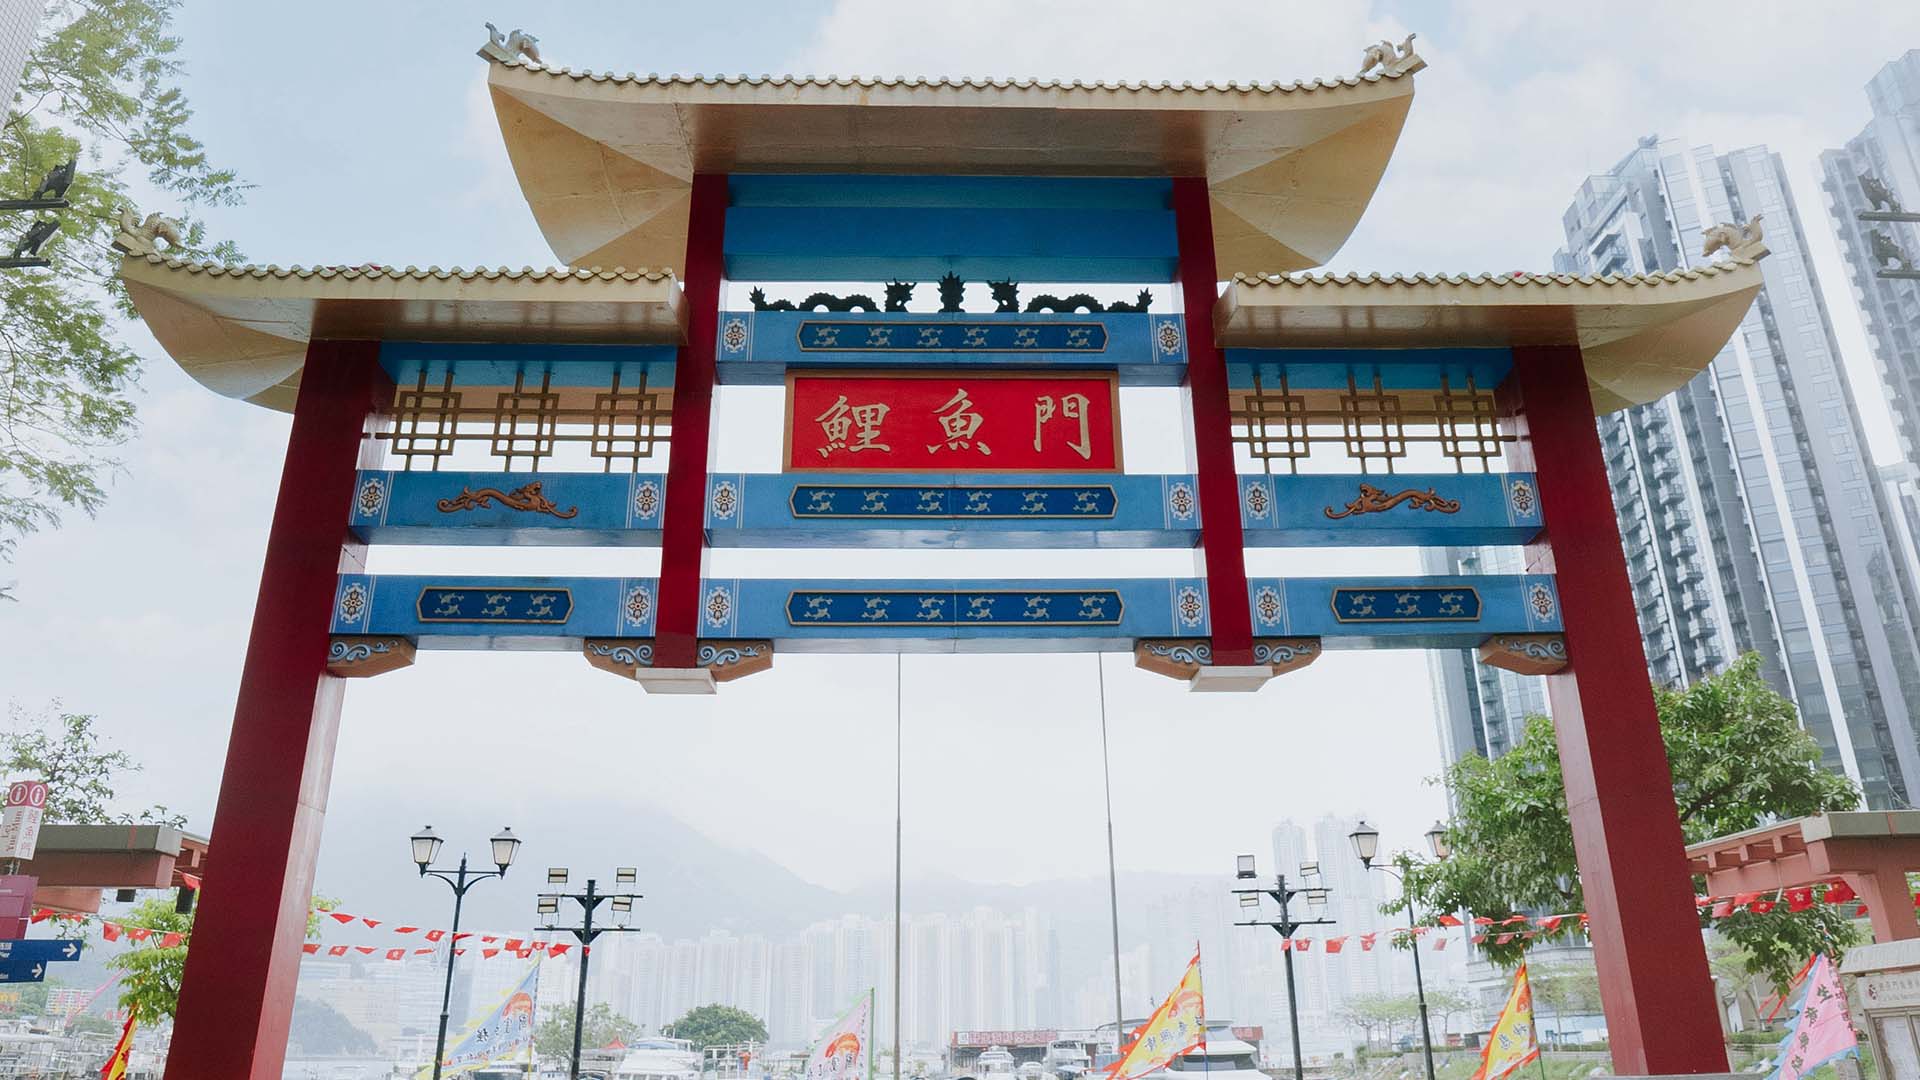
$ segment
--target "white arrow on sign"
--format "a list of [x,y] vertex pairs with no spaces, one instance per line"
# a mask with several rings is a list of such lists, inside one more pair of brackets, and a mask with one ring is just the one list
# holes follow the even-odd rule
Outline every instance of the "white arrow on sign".
[[78,949],[74,944],[69,943],[64,947],[63,952],[68,959],[72,959],[77,955]]
[[42,976],[44,969],[44,964],[36,963],[32,969],[32,975],[37,979]]

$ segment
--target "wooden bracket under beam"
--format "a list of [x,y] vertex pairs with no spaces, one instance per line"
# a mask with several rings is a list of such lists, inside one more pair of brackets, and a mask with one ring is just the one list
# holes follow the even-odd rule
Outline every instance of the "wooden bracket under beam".
[[1478,660],[1486,665],[1524,675],[1551,675],[1564,669],[1570,664],[1564,636],[1560,634],[1500,634],[1487,639],[1478,649]]
[[327,667],[329,674],[346,678],[368,678],[410,666],[415,662],[416,645],[410,638],[382,635],[335,635],[330,638]]

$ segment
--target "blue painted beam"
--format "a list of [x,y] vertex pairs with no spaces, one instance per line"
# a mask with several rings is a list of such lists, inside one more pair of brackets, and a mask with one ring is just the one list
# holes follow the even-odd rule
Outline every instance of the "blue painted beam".
[[455,386],[513,386],[517,374],[525,374],[525,385],[538,388],[543,375],[551,375],[551,386],[607,389],[617,373],[622,387],[630,389],[643,384],[656,389],[671,389],[676,349],[671,346],[511,343],[461,343],[390,341],[381,343],[381,365],[401,389],[415,386],[424,374],[427,387],[438,388],[450,372]]
[[1242,524],[1246,547],[1460,546],[1523,545],[1532,541],[1543,527],[1536,480],[1531,473],[1488,474],[1302,475],[1243,475],[1239,478]]
[[[1127,650],[1140,638],[1203,637],[1210,633],[1202,578],[990,581],[904,580],[704,579],[701,636],[719,639],[772,639],[777,650],[800,652],[881,652],[896,651],[1049,652]],[[648,578],[502,578],[342,575],[331,630],[336,634],[406,636],[428,649],[566,650],[579,648],[586,637],[651,637],[658,582]],[[1470,648],[1494,633],[1548,633],[1561,631],[1557,594],[1551,576],[1509,575],[1474,577],[1255,579],[1247,594],[1256,636],[1320,636],[1328,647]]]
[[[705,524],[711,546],[729,548],[1190,548],[1198,541],[1199,513],[1191,474],[915,474],[776,473],[709,476]],[[376,544],[535,546],[658,546],[664,478],[656,474],[421,472],[366,470],[359,475],[349,527],[359,541]],[[1248,547],[1522,545],[1541,528],[1537,492],[1532,474],[1242,476],[1242,525]]]
[[1228,348],[1226,352],[1230,388],[1252,390],[1256,374],[1267,391],[1278,392],[1281,375],[1285,374],[1290,391],[1347,390],[1349,377],[1362,389],[1370,389],[1376,375],[1384,391],[1437,389],[1443,376],[1455,392],[1466,390],[1469,378],[1478,389],[1491,390],[1502,384],[1511,368],[1511,352],[1504,348],[1371,349],[1278,349]]
[[991,278],[1063,282],[1170,282],[1177,256],[1169,199],[1170,183],[1163,179],[1095,178],[763,175],[732,177],[724,247],[729,278],[746,281],[930,280],[950,271],[975,280]]
[[846,313],[766,311],[732,311],[721,314],[717,356],[721,383],[769,385],[782,384],[788,368],[849,368],[892,369],[964,365],[973,368],[1118,371],[1123,385],[1178,386],[1186,367],[1185,317],[1175,313],[1028,314]]
[[373,544],[533,546],[613,546],[658,547],[660,540],[665,476],[654,474],[455,472],[364,470],[359,473],[348,529],[361,542]]

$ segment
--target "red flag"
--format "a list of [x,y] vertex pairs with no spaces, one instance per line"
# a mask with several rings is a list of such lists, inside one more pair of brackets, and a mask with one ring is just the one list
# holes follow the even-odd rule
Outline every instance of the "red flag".
[[1482,916],[1477,916],[1472,919],[1474,926],[1489,926],[1494,925],[1495,920],[1491,918]]
[[533,950],[529,949],[521,949],[516,954],[519,959],[530,959],[533,954]]
[[1447,946],[1449,938],[1444,936],[1435,937],[1433,947],[1435,951],[1444,950]]
[[400,926],[394,928],[394,932],[401,934],[409,934],[417,932],[420,928],[413,926]]
[[354,949],[364,955],[371,955],[378,951],[376,947],[362,946],[355,946]]
[[160,943],[160,947],[165,948],[172,948],[180,946],[184,940],[184,935],[176,932],[163,933]]
[[390,961],[397,961],[402,959],[406,954],[406,950],[402,948],[391,948],[385,954],[385,958]]
[[33,912],[29,921],[36,924],[45,921],[53,916],[54,912],[50,909],[42,908]]
[[413,955],[432,955],[436,950],[432,948],[418,948],[413,951]]
[[1724,918],[1729,916],[1734,912],[1735,904],[1733,898],[1719,900],[1712,909],[1710,914],[1714,918]]
[[1769,900],[1756,900],[1748,905],[1748,910],[1754,913],[1763,914],[1770,912],[1775,906],[1775,901]]
[[1294,941],[1294,951],[1305,952],[1310,951],[1312,943],[1312,938],[1296,938]]
[[303,943],[302,948],[303,953],[310,955],[317,954],[320,947],[318,943],[310,943]]
[[1815,902],[1813,889],[1809,886],[1803,886],[1786,889],[1784,894],[1787,902],[1789,911],[1796,912],[1807,910],[1814,906]]
[[505,941],[505,948],[511,951],[519,952],[524,950],[524,944],[522,939],[514,938],[510,938]]
[[122,928],[117,924],[109,922],[102,922],[102,935],[105,940],[110,941],[118,940],[122,935]]
[[1502,921],[1502,925],[1511,925],[1528,921],[1528,917],[1523,914],[1515,914]]
[[1509,933],[1504,933],[1499,935],[1495,939],[1495,943],[1501,945],[1510,943],[1516,935]]
[[1829,883],[1824,896],[1824,903],[1835,904],[1850,902],[1857,898],[1857,894],[1848,882],[1842,880],[1836,880]]
[[377,926],[381,924],[381,921],[369,918],[362,918],[360,921],[365,924],[368,928],[377,928]]
[[1360,935],[1360,940],[1362,951],[1371,951],[1374,947],[1377,936],[1377,932]]
[[1336,954],[1341,952],[1349,936],[1345,935],[1326,939],[1325,944],[1325,951],[1331,954]]
[[1472,944],[1479,945],[1484,944],[1488,936],[1484,934],[1479,934],[1473,936],[1470,940]]
[[153,932],[151,929],[142,927],[124,927],[125,931],[129,939],[135,941],[142,941],[148,938]]
[[1737,893],[1732,901],[1735,908],[1745,907],[1760,898],[1763,894],[1757,891],[1752,892],[1747,892]]
[[1281,938],[1279,945],[1280,950],[1284,952],[1289,952],[1293,950],[1293,940],[1289,938]]
[[459,948],[457,948],[453,951],[456,956],[460,956],[464,955],[467,950]]
[[482,950],[482,954],[483,958],[490,959],[498,955],[500,951],[498,948],[488,948]]
[[499,938],[496,936],[482,936],[480,940],[485,944],[492,944],[498,942]]
[[1542,929],[1550,932],[1558,930],[1567,916],[1561,915],[1555,915],[1539,918],[1538,923]]
[[531,948],[537,952],[545,951],[548,947],[548,942],[536,941],[531,944]]
[[1707,908],[1713,906],[1716,902],[1716,898],[1709,896],[1696,896],[1695,900],[1697,908]]
[[180,875],[183,884],[187,889],[197,891],[201,888],[201,878],[195,875],[184,873]]
[[557,957],[565,954],[572,946],[566,943],[553,943],[548,946],[548,955]]
[[1455,916],[1448,914],[1442,914],[1437,917],[1435,921],[1439,926],[1448,927],[1459,927],[1463,925],[1462,921]]
[[328,955],[332,957],[341,957],[347,955],[348,947],[344,945],[335,945],[328,948]]
[[326,912],[330,918],[343,925],[354,921],[354,915],[336,911]]
[[446,935],[446,931],[437,929],[426,931],[425,939],[432,942],[438,942]]

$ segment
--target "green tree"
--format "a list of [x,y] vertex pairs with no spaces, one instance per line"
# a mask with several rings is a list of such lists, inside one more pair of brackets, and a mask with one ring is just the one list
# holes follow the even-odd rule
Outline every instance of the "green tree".
[[[1798,724],[1793,704],[1767,686],[1752,655],[1684,690],[1655,689],[1655,705],[1674,780],[1674,795],[1685,839],[1690,843],[1759,826],[1767,821],[1859,806],[1859,794],[1849,780],[1822,767],[1820,748]],[[1453,766],[1443,779],[1453,793],[1458,811],[1447,832],[1453,854],[1445,861],[1411,865],[1410,883],[1423,911],[1434,913],[1465,911],[1497,920],[1526,910],[1584,911],[1554,729],[1548,717],[1530,717],[1515,748],[1495,761],[1472,755]],[[1716,930],[1744,948],[1750,969],[1783,989],[1807,956],[1819,950],[1837,958],[1859,933],[1837,908],[1820,905],[1800,913],[1781,905],[1766,914],[1743,913],[1714,922]],[[1511,967],[1523,958],[1530,941],[1517,936],[1505,944],[1492,937],[1484,945],[1493,961]],[[1560,932],[1573,932],[1578,920],[1568,920]]]
[[329,1056],[371,1056],[378,1053],[378,1044],[372,1036],[356,1026],[329,1003],[301,996],[296,998],[291,1024],[289,1043],[304,1055]]
[[[641,1036],[642,1030],[639,1025],[617,1013],[607,1003],[598,1003],[588,1008],[582,1024],[581,1045],[583,1049],[603,1048],[617,1042],[630,1043]],[[549,1009],[535,1030],[535,1047],[537,1054],[544,1058],[570,1058],[574,1043],[574,1012],[570,1009]]]
[[1366,993],[1351,996],[1337,1017],[1345,1024],[1362,1032],[1364,1046],[1371,1047],[1377,1044],[1391,1047],[1396,1029],[1403,1025],[1417,1022],[1417,1000],[1412,996]]
[[1426,990],[1426,1000],[1430,1018],[1434,1023],[1436,1040],[1441,1040],[1451,1029],[1454,1016],[1466,1015],[1470,1017],[1477,1009],[1477,1002],[1471,994],[1457,987],[1444,985]]
[[[19,535],[58,523],[64,509],[94,512],[105,499],[101,479],[116,466],[110,452],[134,430],[139,359],[116,332],[115,316],[133,316],[110,246],[119,213],[128,206],[127,179],[136,176],[177,206],[163,207],[184,226],[179,256],[239,260],[231,245],[207,246],[204,225],[179,209],[235,204],[246,190],[232,172],[213,166],[202,146],[187,133],[191,111],[180,86],[179,39],[168,32],[178,0],[51,0],[0,131],[0,197],[24,197],[56,166],[77,159],[77,176],[65,195],[72,207],[50,213],[60,226],[40,252],[52,261],[49,269],[0,271],[0,559],[8,558]],[[13,213],[1,218],[10,242],[32,219]]]
[[1529,982],[1534,1001],[1543,1007],[1548,1016],[1547,1031],[1558,1031],[1562,1017],[1595,1014],[1601,1010],[1597,972],[1591,964],[1569,962],[1542,965],[1529,970]]
[[[108,966],[123,973],[119,1005],[130,1012],[144,1025],[172,1019],[175,1012],[194,915],[178,913],[171,897],[157,896],[136,904],[125,917],[125,924],[153,931],[148,937],[109,959]],[[179,943],[169,947],[161,944],[167,934],[181,934]]]
[[[107,965],[123,973],[120,1007],[134,1012],[143,1024],[174,1017],[194,920],[194,912],[177,913],[173,898],[163,895],[137,903],[124,918],[125,925],[153,930],[142,942],[132,943],[128,949],[110,958]],[[324,913],[338,907],[338,899],[315,893],[310,902],[306,938],[317,940]],[[161,944],[169,932],[182,935],[178,944],[170,947]]]
[[670,1037],[689,1040],[697,1047],[737,1044],[753,1041],[762,1043],[769,1037],[764,1023],[746,1011],[729,1006],[710,1004],[695,1007],[662,1029]]
[[114,812],[111,807],[119,774],[141,771],[141,767],[126,751],[108,748],[94,727],[96,719],[93,715],[66,713],[56,700],[38,714],[29,713],[16,703],[9,705],[11,730],[0,734],[0,765],[6,779],[36,778],[48,782],[49,800],[45,810],[48,822],[66,824],[151,823],[184,826],[185,818],[157,805],[135,814]]

